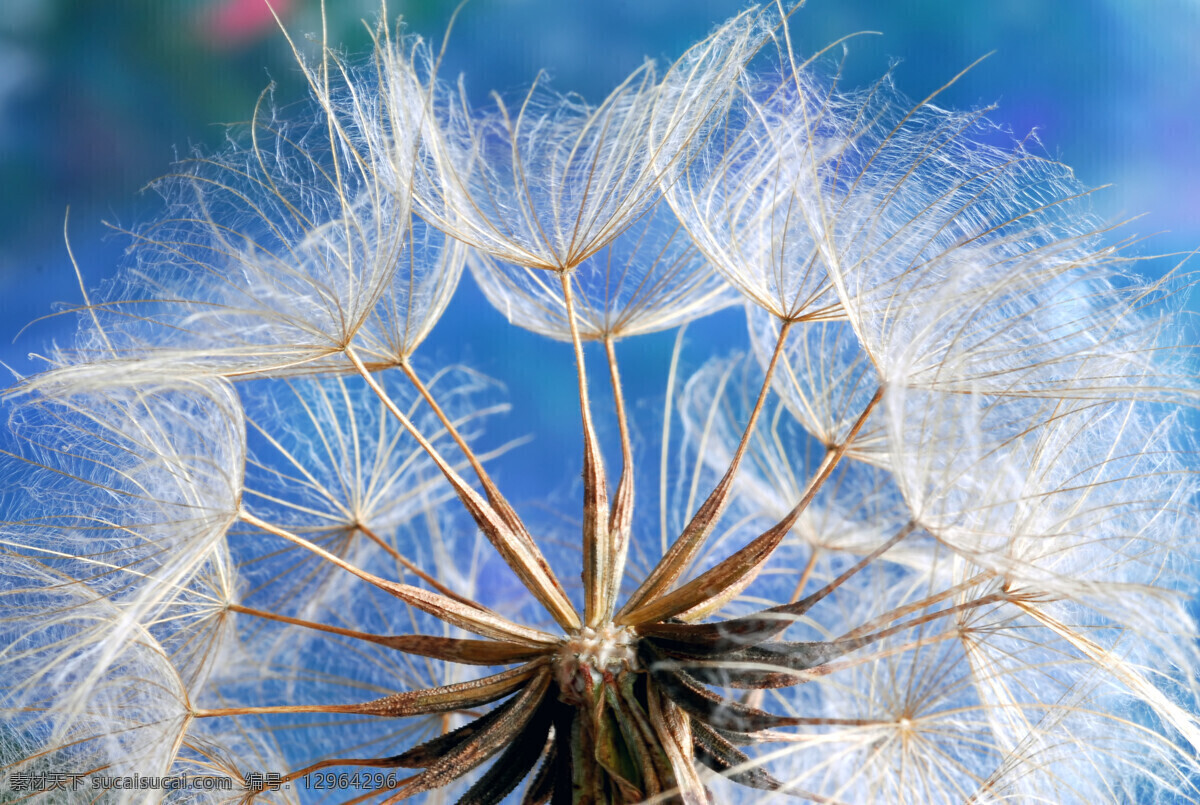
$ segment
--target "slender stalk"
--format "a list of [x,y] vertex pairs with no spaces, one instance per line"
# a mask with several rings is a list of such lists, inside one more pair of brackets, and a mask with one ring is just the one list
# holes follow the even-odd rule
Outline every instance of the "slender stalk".
[[[1004,592],[997,592],[969,601],[919,616],[879,631],[855,637],[840,637],[832,643],[846,645],[845,651],[849,651],[878,641],[907,630],[939,619],[987,605],[1011,600],[1011,596]],[[853,631],[858,634],[860,628]]]
[[771,528],[729,557],[688,583],[670,593],[656,597],[642,606],[617,618],[617,624],[640,624],[663,620],[705,605],[713,598],[722,603],[738,593],[752,581],[836,468],[883,395],[882,385],[876,391],[857,419],[846,437],[837,448],[827,453],[817,473],[810,482],[803,497],[788,514]]
[[393,582],[362,570],[315,544],[286,530],[265,521],[244,510],[238,514],[242,520],[267,532],[298,545],[380,589],[445,622],[484,637],[536,646],[557,643],[558,639],[551,634],[519,625],[477,604],[468,605],[447,597],[405,584]]
[[796,506],[784,519],[790,528],[809,505],[844,457],[848,449],[855,440],[871,414],[883,397],[884,388],[881,384],[876,390],[841,443],[827,453],[817,474],[809,484],[804,495]]
[[351,629],[324,624],[287,616],[236,604],[230,604],[225,608],[233,612],[276,622],[292,625],[336,635],[378,644],[387,644],[388,636],[366,633]]
[[726,472],[680,535],[648,576],[618,613],[618,619],[624,619],[647,600],[655,597],[670,587],[688,568],[719,519],[731,496],[733,482],[770,389],[771,380],[793,322],[784,321],[770,359],[760,391],[734,455]]
[[643,618],[636,628],[640,634],[688,643],[722,643],[732,641],[739,647],[755,646],[784,631],[798,618],[841,586],[848,580],[912,533],[917,527],[915,521],[909,521],[891,538],[818,590],[798,601],[773,607],[718,623],[694,624],[653,622]]
[[609,529],[609,514],[607,481],[602,454],[595,434],[588,395],[586,367],[574,309],[573,293],[568,272],[559,272],[576,362],[584,441],[583,471],[584,485],[583,546],[583,574],[585,609],[584,617],[588,626],[597,627],[605,617],[605,602],[612,577],[613,546]]
[[[942,602],[995,577],[993,572],[983,572],[937,593],[893,609],[884,614],[863,623],[835,639],[836,642],[854,639],[882,626],[910,614]],[[1005,595],[1016,601],[1017,597]]]
[[820,549],[814,546],[808,561],[794,590],[788,601],[793,602],[798,601],[814,571],[820,553]]
[[529,661],[543,655],[552,649],[548,647],[534,648],[509,642],[472,640],[415,634],[393,635],[380,635],[314,622],[231,603],[226,608],[232,612],[377,644],[409,654],[469,665],[500,665]]
[[508,565],[564,629],[575,630],[581,626],[579,618],[561,585],[554,576],[547,562],[535,544],[523,542],[504,521],[491,505],[472,489],[403,413],[366,367],[353,349],[347,346],[345,353],[371,388],[392,414],[420,445],[439,468],[479,527]]
[[355,527],[389,554],[396,561],[430,586],[442,594],[466,604],[478,606],[473,600],[456,592],[427,573],[408,559],[364,524],[358,523]]
[[710,675],[730,687],[737,688],[745,686],[746,682],[733,679],[730,674],[758,672],[762,675],[753,681],[749,692],[761,693],[766,690],[793,686],[851,668],[943,642],[960,638],[960,634],[952,629],[931,636],[923,635],[908,641],[848,659],[834,660],[833,658],[854,652],[902,632],[954,615],[981,607],[1014,600],[1007,593],[999,592],[919,616],[884,630],[854,638],[840,637],[823,645],[830,651],[823,661],[808,667],[786,667],[777,663],[742,659],[697,660],[664,662],[661,667],[683,669],[711,683]]
[[622,453],[622,470],[613,504],[609,525],[610,544],[613,552],[611,561],[610,578],[603,607],[603,619],[611,618],[619,592],[629,549],[634,503],[634,467],[627,415],[613,339],[609,337],[604,340],[613,391],[615,409],[618,421]]
[[309,713],[353,714],[394,718],[448,712],[490,703],[519,689],[532,677],[540,673],[545,676],[546,659],[539,659],[519,667],[478,679],[431,688],[407,691],[364,702],[330,705],[284,705],[233,707],[192,710],[192,716],[198,718],[223,717],[228,716]]
[[430,407],[466,458],[483,488],[488,501],[508,526],[519,538],[530,546],[534,544],[531,536],[519,517],[487,473],[480,459],[467,443],[458,430],[435,399],[430,391],[406,360],[400,367]]
[[678,329],[673,348],[664,403],[662,435],[660,453],[659,494],[661,551],[665,554],[668,549],[667,534],[667,476],[671,422],[671,411],[674,395],[674,389],[678,371],[678,366],[684,338],[688,325],[686,322]]

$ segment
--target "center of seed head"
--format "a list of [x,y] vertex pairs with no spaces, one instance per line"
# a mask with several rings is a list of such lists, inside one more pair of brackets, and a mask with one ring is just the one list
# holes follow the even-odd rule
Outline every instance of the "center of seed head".
[[623,670],[637,670],[637,660],[633,634],[629,630],[609,624],[597,628],[585,627],[567,636],[561,644],[557,658],[557,673],[561,698],[569,703],[582,704],[587,702],[595,685],[603,681],[606,675],[611,675]]

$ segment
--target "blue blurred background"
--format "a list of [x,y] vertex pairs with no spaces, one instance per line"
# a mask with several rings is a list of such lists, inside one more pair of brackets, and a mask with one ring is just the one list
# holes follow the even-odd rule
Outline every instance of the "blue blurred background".
[[[108,235],[103,220],[129,225],[155,214],[155,198],[138,190],[193,147],[218,148],[224,131],[217,123],[245,120],[263,88],[274,79],[281,104],[304,97],[295,61],[262,0],[1,0],[0,13],[0,360],[22,373],[38,368],[26,355],[54,339],[65,340],[75,324],[69,315],[38,322],[10,341],[29,321],[80,299],[62,237],[64,211],[71,205],[71,241],[90,287],[112,273],[125,243]],[[942,96],[941,105],[963,107],[1000,103],[994,117],[1019,137],[1036,128],[1049,153],[1074,166],[1085,185],[1114,184],[1094,199],[1098,213],[1112,220],[1145,213],[1125,234],[1163,233],[1141,248],[1146,254],[1190,250],[1200,245],[1200,8],[1198,0],[813,0],[793,18],[797,47],[807,52],[854,31],[877,30],[885,35],[851,40],[846,82],[865,85],[898,59],[897,85],[911,97],[922,98],[981,55],[996,51]],[[472,0],[463,10],[450,41],[444,75],[466,74],[469,88],[481,100],[489,89],[518,90],[544,68],[557,88],[598,100],[647,56],[670,59],[744,5],[738,0]],[[578,474],[579,435],[569,350],[506,326],[466,279],[459,296],[421,353],[432,362],[464,360],[507,383],[515,409],[504,430],[537,434],[537,441],[514,456],[507,472],[515,500],[532,498]],[[622,347],[623,370],[635,396],[661,395],[672,338],[650,336]],[[352,52],[365,50],[370,42],[362,19],[374,20],[380,11],[376,0],[330,0],[330,38]],[[411,30],[436,40],[442,36],[455,4],[438,0],[390,0],[388,15],[404,15]],[[319,31],[319,0],[272,0],[291,32]],[[706,344],[744,345],[744,328],[733,313],[699,326]],[[1174,260],[1146,264],[1148,272],[1169,269]],[[537,475],[527,473],[529,456],[537,456]]]

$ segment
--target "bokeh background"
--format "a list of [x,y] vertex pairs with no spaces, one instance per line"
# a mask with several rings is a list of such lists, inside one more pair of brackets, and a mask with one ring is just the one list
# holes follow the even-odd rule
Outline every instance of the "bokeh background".
[[[304,97],[295,59],[262,0],[0,0],[0,360],[21,374],[38,368],[26,355],[73,330],[72,316],[51,317],[18,330],[35,319],[81,299],[61,235],[69,204],[71,243],[90,287],[112,274],[126,243],[108,234],[104,221],[130,225],[155,214],[155,197],[138,190],[194,148],[219,149],[225,122],[245,120],[270,81],[281,104]],[[1085,185],[1114,185],[1094,198],[1097,211],[1108,220],[1142,215],[1124,234],[1156,235],[1140,248],[1146,254],[1191,251],[1200,239],[1200,0],[812,0],[793,19],[797,46],[807,52],[854,31],[875,30],[884,35],[852,39],[844,82],[866,85],[897,60],[896,84],[911,97],[922,98],[981,55],[992,54],[940,97],[942,106],[1000,105],[993,117],[1020,138],[1034,128],[1049,153],[1072,165]],[[744,5],[740,0],[471,0],[461,12],[450,39],[443,75],[465,74],[470,91],[482,100],[490,89],[518,92],[542,69],[558,88],[598,101],[647,56],[669,60]],[[501,476],[516,501],[538,498],[579,474],[578,414],[569,350],[506,326],[468,280],[421,354],[431,362],[464,361],[506,383],[514,408],[501,430],[536,435],[535,443],[506,458]],[[651,409],[663,389],[671,336],[648,337],[622,347],[623,368],[633,394]],[[380,14],[377,0],[328,0],[330,38],[352,52],[368,48],[367,21]],[[388,15],[403,15],[411,31],[440,40],[456,4],[447,0],[389,0]],[[733,313],[695,326],[692,366],[711,352],[745,344],[744,328]],[[288,29],[297,35],[320,30],[319,0],[271,0]],[[1145,263],[1146,272],[1162,272],[1178,262],[1169,258]]]

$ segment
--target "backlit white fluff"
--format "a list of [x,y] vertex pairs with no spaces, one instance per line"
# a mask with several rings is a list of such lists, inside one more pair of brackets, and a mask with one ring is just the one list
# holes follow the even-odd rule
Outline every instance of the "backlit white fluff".
[[599,104],[548,90],[542,76],[524,96],[511,102],[493,94],[494,109],[471,115],[464,87],[456,92],[432,82],[427,91],[444,136],[442,148],[428,152],[429,166],[419,169],[418,202],[425,216],[477,249],[505,262],[536,269],[568,272],[606,245],[654,203],[662,180],[687,164],[713,119],[727,104],[740,67],[758,45],[759,17],[748,13],[731,20],[668,69],[661,84],[654,62],[645,62]]
[[[5,564],[0,675],[4,680],[0,709],[4,716],[0,748],[6,773],[0,782],[6,798],[27,796],[14,782],[14,774],[53,771],[83,774],[84,790],[90,789],[95,775],[122,776],[137,773],[149,776],[168,774],[190,722],[188,690],[160,646],[145,630],[129,624],[122,610],[103,595],[31,561]],[[113,792],[115,802],[137,802],[139,795],[132,790]],[[101,674],[96,672],[96,658],[106,654]]]
[[[737,299],[696,248],[665,203],[660,201],[614,240],[579,264],[571,274],[574,297],[577,301],[576,322],[582,340],[615,340],[671,328],[721,310]],[[479,252],[472,257],[472,275],[491,303],[513,323],[559,340],[572,340],[561,284],[541,270],[500,263]]]
[[58,371],[39,376],[34,385],[102,386],[162,377],[309,373],[345,365],[340,353],[366,328],[370,351],[389,364],[397,362],[414,349],[444,307],[461,269],[462,252],[450,247],[444,261],[420,256],[420,270],[404,269],[404,258],[442,242],[425,231],[410,234],[411,156],[407,159],[408,173],[396,166],[395,153],[410,153],[417,145],[406,121],[386,121],[388,137],[368,136],[357,118],[338,107],[344,96],[352,112],[359,111],[353,83],[334,69],[327,53],[322,63],[305,69],[314,95],[314,119],[293,122],[276,113],[266,96],[246,128],[231,130],[224,153],[195,155],[153,186],[163,196],[164,210],[156,220],[130,230],[129,263],[84,317],[78,347],[50,356]]
[[[246,384],[251,448],[243,503],[248,510],[358,565],[411,577],[409,563],[433,573],[441,559],[430,544],[412,540],[413,530],[426,527],[425,517],[453,499],[453,493],[425,453],[358,378],[291,379],[282,384]],[[293,615],[331,606],[346,594],[346,574],[306,550],[257,531],[238,529],[231,537],[254,591],[246,601],[257,607]],[[496,385],[474,372],[451,368],[434,376],[429,383],[465,433],[478,432],[489,414],[502,413],[508,405],[487,401]],[[423,402],[409,387],[394,382],[388,384],[393,397],[441,449],[453,446]]]
[[[322,772],[381,772],[391,780],[328,793],[350,801],[692,803],[780,801],[926,803],[1200,801],[1200,662],[1193,619],[1198,490],[1190,429],[1198,381],[1171,299],[1176,280],[1142,281],[1088,210],[1086,190],[1032,141],[1008,143],[982,111],[955,112],[903,98],[889,75],[860,91],[792,52],[787,8],[781,4],[735,16],[665,69],[647,61],[599,103],[548,90],[540,77],[525,94],[478,111],[439,74],[440,54],[383,18],[362,64],[329,49],[303,66],[314,102],[307,118],[285,123],[267,105],[221,155],[193,159],[159,185],[168,204],[161,218],[135,228],[128,266],[81,310],[80,336],[14,399],[0,540],[0,766],[219,775],[239,791],[180,801],[246,800],[251,771],[280,773],[291,787],[255,800],[315,801]],[[467,260],[488,301],[513,324],[575,346],[575,371],[553,381],[578,393],[585,457],[557,488],[509,500],[491,459],[517,445],[484,440],[499,385],[462,366],[421,367],[411,358],[451,300]],[[678,327],[663,377],[621,380],[616,340]],[[556,469],[579,449],[544,437],[517,455]],[[715,330],[735,312],[684,327],[740,297],[749,329]],[[602,341],[609,397],[588,372]]]
[[0,539],[9,550],[26,553],[121,601],[140,622],[174,600],[209,562],[219,561],[227,531],[239,511],[246,449],[242,411],[232,387],[222,381],[189,382],[182,380],[166,385],[78,393],[65,397],[24,399],[12,414],[11,425],[24,436],[21,456],[12,456],[6,469],[34,480],[34,490],[0,527]]

